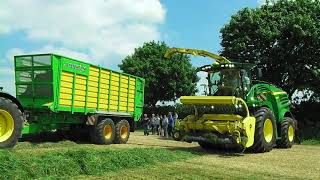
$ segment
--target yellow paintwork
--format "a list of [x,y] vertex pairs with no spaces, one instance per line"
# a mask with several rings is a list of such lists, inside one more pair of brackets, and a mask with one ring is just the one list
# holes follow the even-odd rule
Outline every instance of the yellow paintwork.
[[243,117],[239,115],[225,114],[205,114],[201,117],[207,120],[212,120],[219,121],[217,120],[228,121],[239,121],[243,119]]
[[71,94],[72,93],[72,89],[68,88],[61,87],[60,89],[60,93],[66,93],[66,94],[70,93]]
[[62,77],[73,77],[73,73],[66,72],[62,72]]
[[13,118],[8,111],[1,109],[0,110],[0,142],[3,142],[9,139],[11,136],[14,130],[14,120]]
[[288,132],[288,138],[290,142],[293,142],[294,138],[294,129],[292,125],[289,125]]
[[226,63],[224,64],[232,63],[229,60],[224,57],[204,50],[193,49],[185,48],[171,48],[167,50],[164,56],[166,58],[171,58],[174,54],[178,53],[185,54],[190,54],[196,56],[210,57],[210,58],[214,59],[216,63]]
[[[244,117],[239,115],[229,114],[204,114],[198,118],[194,115],[190,115],[181,121],[180,125],[186,132],[194,130],[198,130],[208,132],[212,131],[217,132],[221,134],[225,134],[227,133],[233,135],[238,143],[243,145],[245,147],[249,147],[253,145],[254,140],[255,124],[256,120],[255,117],[250,116],[248,107],[247,106],[243,99],[232,96],[184,96],[180,99],[183,104],[200,105],[208,105],[206,106],[215,105],[227,105],[242,106],[246,112]],[[246,140],[242,140],[241,136],[247,137]]]
[[59,104],[62,106],[71,106],[72,105],[72,101],[70,100],[60,99]]
[[[73,82],[75,79],[75,86],[74,107],[82,107],[95,108],[99,107],[100,110],[108,110],[108,99],[110,95],[110,105],[109,109],[113,111],[123,111],[134,112],[135,85],[135,78],[133,78],[113,72],[110,80],[110,71],[104,70],[99,71],[98,67],[90,66],[89,71],[88,82],[87,77],[67,72],[62,72],[61,81],[60,95],[60,99],[59,104],[62,106],[72,106],[72,94]],[[111,88],[109,91],[109,84],[111,84]],[[99,87],[99,81],[100,83],[100,90]],[[98,97],[100,97],[99,102]]]
[[184,104],[197,104],[206,105],[211,104],[209,105],[222,104],[235,104],[236,102],[236,97],[232,96],[182,96],[180,99],[180,101]]
[[61,76],[61,81],[66,82],[68,82],[72,83],[73,81],[73,76],[69,77],[71,76],[65,75],[64,72],[62,78]]
[[72,88],[72,83],[62,81],[61,83],[61,87],[70,88]]
[[79,84],[75,84],[75,89],[78,90],[86,91],[86,85]]
[[277,95],[284,94],[288,94],[286,92],[282,91],[278,92],[271,92],[271,94],[275,96]]
[[247,142],[243,142],[246,144],[242,144],[246,147],[251,147],[253,145],[254,141],[255,127],[256,121],[255,117],[246,117],[242,122],[242,129],[246,130],[245,131],[245,135],[247,136]]
[[264,133],[264,137],[266,141],[267,143],[268,141],[268,143],[272,141],[273,137],[273,128],[272,121],[270,119],[266,119],[264,123],[263,131]]

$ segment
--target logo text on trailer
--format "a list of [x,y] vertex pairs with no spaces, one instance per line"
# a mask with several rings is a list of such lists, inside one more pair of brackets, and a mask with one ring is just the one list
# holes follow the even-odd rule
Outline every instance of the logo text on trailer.
[[68,63],[64,64],[65,67],[73,69],[78,70],[82,72],[85,72],[86,71],[86,67],[81,65],[71,64],[72,63]]

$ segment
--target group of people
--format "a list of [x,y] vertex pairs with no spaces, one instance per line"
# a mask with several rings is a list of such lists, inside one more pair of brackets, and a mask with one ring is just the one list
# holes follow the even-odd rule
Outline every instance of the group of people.
[[141,120],[141,123],[144,129],[144,135],[148,137],[150,130],[152,134],[156,134],[168,138],[169,136],[173,136],[173,132],[176,120],[178,119],[178,116],[176,112],[174,115],[170,112],[169,111],[168,115],[158,115],[152,114],[150,118],[149,118],[147,114],[144,114]]

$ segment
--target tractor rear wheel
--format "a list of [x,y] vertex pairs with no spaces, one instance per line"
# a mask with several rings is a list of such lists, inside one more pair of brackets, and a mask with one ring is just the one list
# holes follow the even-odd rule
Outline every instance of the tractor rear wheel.
[[11,101],[5,98],[1,97],[0,98],[0,148],[9,148],[14,146],[17,144],[18,140],[21,136],[23,125],[24,118],[22,113],[18,106]]
[[107,118],[100,121],[98,123],[93,131],[94,131],[92,135],[93,136],[92,139],[96,142],[94,143],[101,144],[110,144],[114,141],[115,135],[115,127],[114,123],[111,119]]
[[267,108],[262,108],[257,111],[256,111],[254,115],[256,119],[255,133],[254,138],[254,143],[252,147],[251,148],[252,151],[258,153],[266,152],[271,151],[275,143],[276,135],[276,133],[275,135],[276,129],[275,118],[272,112]]
[[294,143],[295,129],[294,123],[293,119],[289,117],[285,117],[284,120],[281,125],[281,139],[278,144],[278,147],[283,148],[291,148]]
[[116,125],[115,128],[115,138],[114,143],[119,144],[126,144],[129,138],[130,134],[130,125],[128,121],[124,119],[124,120],[119,121]]

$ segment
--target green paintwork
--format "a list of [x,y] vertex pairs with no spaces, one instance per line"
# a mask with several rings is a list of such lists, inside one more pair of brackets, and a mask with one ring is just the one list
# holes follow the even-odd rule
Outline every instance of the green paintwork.
[[[15,66],[16,96],[18,100],[29,114],[27,121],[23,130],[23,134],[36,133],[44,131],[48,131],[56,129],[67,128],[72,124],[81,124],[85,123],[84,119],[89,115],[98,114],[114,114],[111,116],[117,116],[124,113],[135,121],[138,121],[142,113],[144,100],[144,79],[131,75],[107,69],[64,56],[53,54],[33,54],[31,55],[23,55],[15,56]],[[103,70],[110,72],[109,87],[109,95],[110,95],[111,83],[111,74],[116,73],[121,76],[127,76],[130,83],[130,79],[135,79],[136,85],[134,101],[134,111],[129,113],[128,106],[126,111],[122,111],[118,108],[115,113],[110,111],[110,96],[107,102],[108,106],[106,110],[101,110],[99,106],[100,96],[100,78],[102,69]],[[99,68],[99,75],[97,108],[87,108],[89,76],[90,67]],[[67,72],[73,74],[72,93],[72,105],[69,107],[60,105],[60,96],[62,72]],[[77,107],[75,104],[75,82],[78,75],[86,78],[85,99],[85,107]],[[120,94],[121,82],[118,90],[118,97],[120,100]]]

